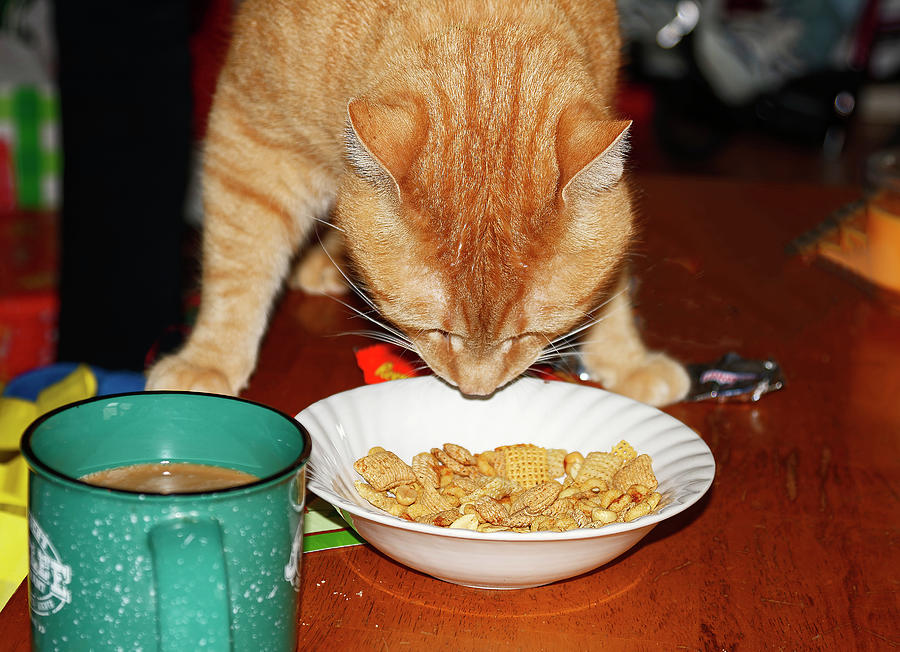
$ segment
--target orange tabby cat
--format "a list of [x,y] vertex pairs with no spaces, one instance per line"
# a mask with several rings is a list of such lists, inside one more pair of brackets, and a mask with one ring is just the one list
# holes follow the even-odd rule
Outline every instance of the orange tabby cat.
[[[243,388],[253,370],[272,301],[288,273],[292,256],[318,218],[332,212],[355,274],[378,309],[435,372],[467,394],[486,395],[524,372],[552,342],[590,319],[601,318],[586,333],[582,353],[587,368],[610,389],[656,405],[682,398],[689,383],[683,367],[666,356],[645,350],[632,320],[623,267],[633,228],[628,186],[622,178],[630,122],[618,119],[612,108],[618,74],[620,42],[614,0],[418,0],[414,3],[386,0],[247,0],[237,16],[233,43],[216,92],[205,154],[204,177],[205,218],[202,301],[196,326],[183,350],[158,362],[149,372],[149,389],[181,388],[234,394]],[[292,279],[308,291],[339,291],[344,283],[328,256],[318,250],[301,262]],[[340,243],[332,236],[325,241],[333,256],[339,255]]]

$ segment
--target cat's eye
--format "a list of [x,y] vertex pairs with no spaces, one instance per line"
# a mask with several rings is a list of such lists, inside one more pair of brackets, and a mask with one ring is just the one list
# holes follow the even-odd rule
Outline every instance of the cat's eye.
[[464,340],[462,336],[439,329],[428,330],[426,334],[433,340],[443,344],[452,350],[458,350],[462,348]]
[[524,333],[509,337],[499,343],[500,351],[505,354],[509,352],[514,344],[520,344],[532,336],[530,333]]
[[[464,348],[465,342],[465,338],[461,335],[453,333],[440,329],[430,329],[422,333],[431,340],[434,345],[444,346],[453,351],[458,351]],[[497,342],[495,346],[499,349],[500,353],[505,354],[509,352],[515,344],[521,344],[526,342],[531,338],[535,337],[535,333],[522,333]]]
[[502,353],[506,353],[509,352],[514,344],[527,344],[539,335],[537,333],[527,332],[507,338],[499,343],[499,347]]

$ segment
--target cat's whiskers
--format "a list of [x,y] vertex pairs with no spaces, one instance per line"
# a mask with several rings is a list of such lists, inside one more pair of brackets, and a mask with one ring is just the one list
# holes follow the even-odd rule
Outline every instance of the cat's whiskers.
[[[538,356],[533,364],[548,363],[566,358],[577,359],[580,355],[580,348],[586,343],[579,338],[583,333],[609,316],[608,312],[596,317],[590,318],[584,323],[574,328],[568,332],[551,340],[548,340],[548,344]],[[612,295],[584,315],[589,318],[605,307],[615,299],[628,290],[624,289]]]
[[394,345],[407,351],[416,352],[411,343],[404,338],[401,338],[387,332],[376,330],[360,330],[358,331],[347,331],[336,334],[340,336],[355,335],[365,337],[381,342]]
[[406,350],[417,352],[413,343],[402,331],[392,326],[384,320],[373,317],[380,314],[376,305],[365,293],[359,285],[354,282],[335,260],[319,238],[319,243],[325,254],[344,279],[348,286],[370,309],[363,311],[333,294],[325,295],[336,301],[356,315],[379,327],[380,331],[367,330],[343,332],[339,335],[360,335],[369,337],[375,340],[396,345]]
[[[325,226],[327,226],[339,232],[344,233],[344,230],[335,224],[331,220],[318,217],[311,218],[316,222]],[[321,245],[321,239],[319,239],[320,243]]]
[[[335,268],[341,275],[351,290],[361,299],[376,312],[378,310],[375,304],[338,264],[324,245],[321,240],[318,233],[316,233],[320,245],[324,253]],[[329,294],[331,296],[347,307],[351,307],[346,303],[334,296]],[[363,316],[371,320],[368,316],[362,315]],[[351,308],[357,312],[360,312],[354,308]]]
[[[555,342],[545,335],[544,336],[547,341],[547,345],[538,356],[533,364],[543,361],[542,358],[551,359],[558,357],[560,352]],[[553,350],[552,352],[548,352],[548,348]]]
[[[413,344],[411,340],[399,329],[389,324],[386,320],[378,319],[370,314],[370,311],[363,311],[342,300],[335,298],[336,300],[356,314],[382,329],[387,334],[394,337],[398,343],[402,343],[403,347],[412,350]],[[373,309],[371,313],[379,314],[377,309]]]
[[570,351],[557,354],[543,356],[539,356],[532,365],[550,364],[552,366],[564,361],[567,362],[573,360],[577,361],[581,359],[581,355],[579,351]]
[[576,357],[580,356],[580,345],[573,345],[561,348],[545,349],[539,354],[535,360],[535,363],[543,363],[566,357]]
[[359,309],[347,302],[334,295],[326,295],[346,308],[356,315],[360,317],[398,337],[405,339],[405,336],[398,330],[392,327],[386,323],[373,317],[365,311]]
[[586,314],[591,315],[604,308],[611,302],[623,294],[628,293],[628,288],[624,288],[608,297],[607,299],[596,306]]

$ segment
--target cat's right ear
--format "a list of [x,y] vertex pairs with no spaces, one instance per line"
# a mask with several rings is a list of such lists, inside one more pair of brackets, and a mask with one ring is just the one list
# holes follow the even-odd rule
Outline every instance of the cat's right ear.
[[427,134],[428,118],[423,99],[406,94],[384,98],[359,98],[351,100],[348,105],[348,119],[346,135],[346,149],[349,162],[357,174],[377,185],[389,182],[399,195],[403,181],[422,148]]
[[588,104],[576,103],[568,107],[561,113],[557,129],[556,144],[560,194],[565,202],[574,191],[599,192],[610,188],[618,182],[624,172],[624,161],[628,151],[628,132],[632,122],[628,120],[609,120],[601,118]]

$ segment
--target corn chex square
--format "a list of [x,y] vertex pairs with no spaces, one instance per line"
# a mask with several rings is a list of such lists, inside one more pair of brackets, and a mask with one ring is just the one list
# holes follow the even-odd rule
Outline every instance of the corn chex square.
[[546,449],[532,444],[519,444],[508,446],[502,446],[495,449],[503,458],[503,468],[507,479],[517,482],[526,489],[551,479],[549,475]]
[[626,463],[637,457],[637,454],[633,447],[626,441],[622,440],[613,447],[610,452],[620,458]]

